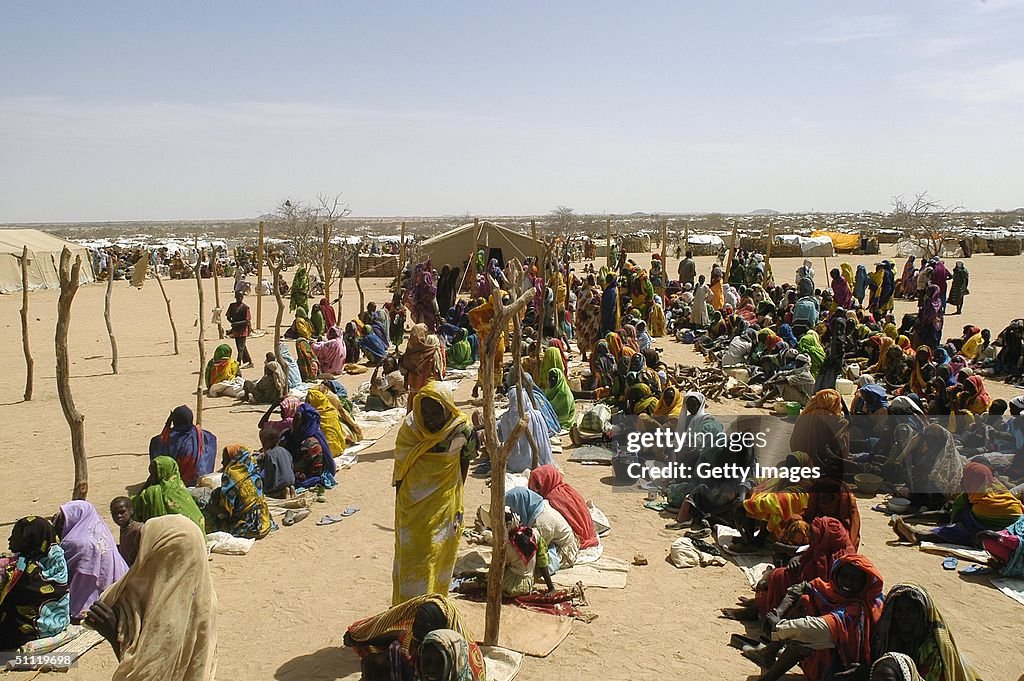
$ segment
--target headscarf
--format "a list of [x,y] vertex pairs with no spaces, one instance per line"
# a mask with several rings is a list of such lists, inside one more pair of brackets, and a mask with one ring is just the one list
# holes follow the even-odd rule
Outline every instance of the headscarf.
[[319,301],[318,306],[325,320],[325,327],[329,329],[337,325],[337,317],[334,309],[330,304],[327,298],[325,297]]
[[[412,407],[399,429],[395,447],[395,460],[392,481],[393,486],[403,480],[408,472],[421,456],[449,438],[459,429],[468,424],[468,418],[456,405],[452,393],[442,382],[430,381],[419,390],[412,398]],[[441,404],[446,410],[447,420],[437,432],[431,433],[424,426],[422,411],[422,400],[428,397]]]
[[[444,660],[444,668],[440,677],[441,681],[484,681],[487,677],[482,656],[478,648],[472,648],[463,635],[453,630],[447,629],[438,629],[427,634],[420,646],[420,650],[417,660],[423,660],[423,650],[430,648],[438,649]],[[421,668],[418,673],[424,678]]]
[[307,311],[302,306],[295,308],[295,319],[292,327],[295,333],[298,338],[310,339],[314,333],[314,328],[308,317]]
[[223,508],[230,516],[232,524],[230,532],[234,536],[257,539],[267,536],[274,527],[263,492],[263,481],[249,450],[240,444],[233,444],[224,448],[224,454],[229,463],[224,467],[220,489]]
[[[927,384],[923,372],[924,366],[930,362],[932,355],[931,349],[926,345],[920,345],[915,353],[913,361],[913,366],[909,386],[911,391],[917,394],[923,394],[927,388]],[[924,355],[920,358],[918,355]]]
[[672,388],[673,397],[671,402],[666,401],[668,390],[663,391],[653,415],[656,417],[663,416],[678,419],[683,407],[683,393],[676,388]]
[[[299,456],[302,450],[303,443],[310,438],[316,439],[321,449],[323,467],[320,481],[327,487],[333,487],[336,470],[336,465],[334,461],[334,454],[321,427],[321,416],[316,407],[308,403],[302,403],[298,407],[290,429],[282,440],[282,444],[293,456]],[[305,486],[316,483],[310,480]]]
[[117,547],[117,543],[95,507],[89,501],[75,500],[61,506],[64,522],[60,544],[65,553],[70,579],[70,612],[72,617],[76,617],[88,609],[97,599],[103,590],[124,576],[128,568]]
[[857,393],[865,403],[869,410],[873,412],[888,406],[888,397],[885,388],[878,384],[870,384],[860,388]]
[[171,411],[160,434],[150,440],[149,454],[151,458],[163,455],[171,457],[177,461],[180,474],[185,485],[194,485],[199,476],[211,473],[215,468],[217,449],[217,439],[213,434],[194,425],[193,411],[187,405],[180,405]]
[[544,498],[532,490],[525,487],[516,487],[507,491],[505,497],[505,505],[520,518],[523,525],[532,526],[538,515],[542,509]]
[[123,578],[104,592],[100,599],[117,613],[120,659],[111,681],[128,681],[132,679],[159,679],[167,681],[213,681],[216,669],[217,645],[217,599],[209,569],[205,537],[191,521],[177,514],[151,519],[143,527],[137,559]]
[[558,369],[564,375],[566,367],[563,361],[561,350],[557,347],[551,346],[545,350],[542,360],[540,370],[540,375],[536,377],[536,381],[541,388],[547,389],[550,372],[553,369]]
[[835,274],[832,278],[831,287],[836,305],[843,308],[847,308],[852,304],[853,295],[849,285],[838,270],[832,270]]
[[[860,533],[861,521],[856,498],[846,483],[841,480],[819,478],[812,487],[810,493],[810,502],[804,514],[804,519],[812,523],[814,518],[825,516],[836,518],[841,521],[848,531],[851,543],[858,549],[860,544]],[[821,497],[824,493],[832,496],[833,500],[826,504]]]
[[811,361],[811,371],[813,375],[817,376],[820,372],[824,362],[826,355],[817,332],[813,330],[808,330],[800,339],[796,348],[800,353],[808,355]]
[[799,342],[794,333],[790,324],[783,323],[779,327],[778,336],[791,348],[796,348]]
[[951,511],[951,518],[955,519],[960,513],[969,507],[970,513],[987,529],[1005,529],[1024,513],[1021,501],[1004,487],[999,480],[995,478],[990,468],[979,462],[968,462],[963,467],[963,475],[962,484],[964,492],[954,501]]
[[159,456],[152,460],[156,469],[157,483],[148,486],[132,498],[132,505],[134,520],[145,522],[152,518],[172,514],[180,514],[190,519],[205,532],[205,518],[180,477],[179,466],[173,458],[166,456]]
[[892,627],[895,604],[902,598],[910,599],[920,606],[922,617],[922,625],[918,633],[922,640],[920,647],[912,657],[918,661],[916,668],[912,659],[909,663],[913,669],[921,674],[924,681],[975,681],[977,676],[973,669],[962,658],[942,615],[927,592],[920,586],[910,583],[900,583],[891,588],[886,596],[879,622],[873,652],[876,657],[882,656],[890,647],[889,638]]
[[205,379],[208,388],[217,383],[233,379],[238,373],[238,364],[235,360],[231,358],[232,352],[231,347],[226,344],[221,344],[216,349],[213,357],[207,364],[205,372]]
[[[823,618],[828,627],[835,645],[835,653],[844,667],[871,660],[871,645],[882,607],[883,580],[879,571],[867,557],[857,554],[847,554],[838,558],[832,568],[828,579],[814,579],[809,584],[809,593],[804,599],[809,613]],[[857,594],[848,597],[839,590],[836,579],[839,570],[846,565],[852,565],[867,575],[864,588]],[[824,678],[820,675],[808,670],[827,664],[831,651],[823,651],[813,654],[801,665],[809,678]]]
[[991,397],[987,391],[983,380],[980,376],[972,375],[967,378],[967,382],[971,384],[976,392],[971,402],[971,410],[975,413],[981,413],[987,410],[992,401]]
[[315,408],[320,417],[320,428],[325,438],[332,456],[340,456],[346,450],[346,439],[339,412],[331,403],[325,394],[317,388],[312,388],[307,391],[306,401]]
[[286,371],[287,380],[289,388],[295,388],[302,384],[301,374],[297,363],[291,354],[286,344],[282,341],[278,346],[278,354],[284,363],[284,367]]
[[[559,418],[559,422],[563,428],[569,429],[576,424],[576,409],[574,397],[568,385],[564,374],[561,369],[555,367],[550,370],[548,384],[545,394]],[[550,380],[550,375],[554,375],[554,381]]]
[[922,681],[915,664],[912,658],[905,654],[893,652],[884,654],[878,658],[872,663],[870,674],[873,679],[875,677],[877,670],[885,666],[894,666],[900,675],[899,681]]
[[28,516],[18,520],[12,530],[12,536],[15,532],[20,531],[25,549],[18,555],[29,560],[39,560],[48,554],[51,546],[57,543],[57,538],[52,524],[48,519],[37,516]]
[[440,341],[436,335],[430,333],[426,324],[420,323],[414,325],[410,330],[406,349],[401,358],[400,365],[406,374],[422,374],[440,377],[444,375],[444,361],[440,348]]
[[566,482],[562,473],[556,466],[550,464],[540,466],[531,472],[528,484],[529,488],[543,497],[557,511],[564,517],[578,538],[581,549],[597,546],[599,542],[587,504],[578,491]]

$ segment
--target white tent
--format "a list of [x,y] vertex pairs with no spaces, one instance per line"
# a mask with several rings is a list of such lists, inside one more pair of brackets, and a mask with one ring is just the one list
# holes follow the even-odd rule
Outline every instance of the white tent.
[[808,257],[833,257],[835,254],[834,245],[831,238],[827,236],[809,237],[794,235],[777,235],[776,238],[779,242],[787,244],[796,244],[800,246],[802,255]]
[[[897,242],[896,251],[897,255],[901,257],[910,257],[908,256],[923,257],[927,256],[924,250],[917,244],[908,239],[904,239]],[[948,240],[943,242],[941,257],[946,258],[959,258],[963,257],[963,252],[958,242]]]
[[66,241],[35,229],[1,229],[0,234],[0,293],[4,294],[22,291],[21,257],[25,246],[29,249],[28,280],[29,290],[59,288],[59,279],[57,270],[61,253],[64,247],[69,247],[73,256],[79,256],[83,259],[80,277],[81,284],[95,281],[94,277],[90,253],[84,246]]

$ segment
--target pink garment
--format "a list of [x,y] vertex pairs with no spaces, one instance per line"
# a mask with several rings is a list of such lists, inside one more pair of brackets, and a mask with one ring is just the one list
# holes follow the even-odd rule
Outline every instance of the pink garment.
[[341,339],[336,338],[324,341],[311,343],[312,348],[319,362],[321,372],[331,374],[337,375],[343,372],[346,357],[346,351],[344,343]]

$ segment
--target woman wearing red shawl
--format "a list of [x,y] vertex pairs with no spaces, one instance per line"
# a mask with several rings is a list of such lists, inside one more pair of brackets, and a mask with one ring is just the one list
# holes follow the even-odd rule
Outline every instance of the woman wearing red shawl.
[[981,377],[976,375],[972,375],[967,377],[966,381],[957,397],[960,409],[968,410],[974,414],[981,414],[986,413],[992,401],[992,399],[987,390]]
[[798,662],[808,681],[823,681],[856,664],[870,664],[872,660],[872,638],[877,629],[883,605],[883,579],[877,568],[866,557],[856,554],[847,554],[838,558],[831,568],[828,578],[818,578],[794,585],[774,612],[769,613],[766,621],[775,642],[762,652],[749,655],[761,663],[767,662],[775,652],[782,651],[761,678],[765,681],[776,681]]
[[945,308],[948,288],[948,281],[954,277],[941,260],[936,259],[933,268],[931,278],[931,284],[938,287],[941,301],[942,311],[944,312]]
[[760,584],[756,593],[756,602],[758,614],[763,617],[779,605],[790,587],[799,582],[805,582],[817,579],[827,579],[833,565],[837,559],[848,554],[855,554],[856,550],[844,525],[837,519],[824,516],[815,519],[810,525],[810,541],[808,550],[794,558],[788,566],[776,568],[767,575],[767,579]]
[[579,540],[580,549],[598,546],[599,542],[586,502],[577,490],[565,482],[563,474],[553,464],[546,464],[535,469],[531,472],[528,485],[530,489],[543,497],[556,510],[564,517]]
[[337,325],[337,317],[334,309],[330,304],[327,298],[325,297],[319,301],[318,306],[324,316],[325,321],[325,325],[328,329]]
[[855,549],[859,549],[861,520],[855,496],[843,480],[822,478],[811,488],[809,505],[804,514],[804,520],[812,524],[815,519],[821,517],[829,517],[838,519],[847,530],[851,542]]
[[853,296],[852,291],[847,281],[843,278],[840,270],[836,268],[831,270],[830,274],[832,278],[831,285],[834,300],[837,306],[847,309],[851,307]]
[[635,352],[639,352],[640,348],[636,330],[634,326],[630,324],[626,324],[617,332],[622,342],[623,346],[631,349]]

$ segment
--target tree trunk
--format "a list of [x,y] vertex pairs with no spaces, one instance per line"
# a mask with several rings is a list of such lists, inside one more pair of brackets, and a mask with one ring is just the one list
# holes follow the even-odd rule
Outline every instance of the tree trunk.
[[34,360],[32,356],[29,340],[29,332],[28,315],[29,305],[28,272],[29,253],[27,245],[24,245],[21,259],[22,281],[22,299],[21,318],[23,345],[26,367],[26,384],[24,394],[24,401],[31,401],[33,392],[34,380]]
[[197,245],[198,256],[194,271],[198,294],[198,336],[199,366],[196,395],[195,425],[202,426],[202,416],[204,391],[203,386],[205,375],[206,358],[204,325],[205,305],[201,274],[201,267],[203,260],[203,252],[199,250]]
[[[527,423],[525,414],[504,444],[500,447],[497,435],[494,400],[496,387],[492,361],[497,349],[497,344],[512,315],[518,315],[533,295],[532,290],[523,294],[509,306],[503,306],[498,284],[491,280],[492,300],[496,311],[491,330],[481,350],[481,380],[483,391],[483,418],[485,443],[491,458],[491,497],[493,545],[487,583],[487,605],[484,643],[488,645],[497,645],[500,631],[500,615],[502,599],[502,586],[507,540],[503,516],[498,509],[503,509],[505,504],[505,470],[509,452]],[[513,339],[513,343],[522,343],[521,336]]]
[[257,281],[257,296],[256,329],[262,329],[262,294],[263,268],[265,255],[264,238],[264,224],[261,220],[259,224],[258,239]]
[[84,434],[84,415],[78,412],[73,399],[70,383],[70,366],[68,348],[68,333],[71,320],[71,309],[74,298],[80,285],[81,257],[76,255],[73,267],[71,263],[71,251],[66,247],[62,250],[58,272],[60,284],[60,290],[55,338],[57,391],[63,413],[70,429],[72,452],[74,464],[74,486],[71,497],[76,500],[86,499],[88,492],[88,470]]
[[284,301],[280,291],[280,280],[283,261],[276,262],[271,258],[270,265],[273,275],[273,282],[274,290],[277,306],[277,311],[274,330],[274,353],[279,366],[287,372],[287,366],[284,362],[280,349],[281,343],[281,325],[283,320],[284,310]]
[[365,298],[363,290],[361,286],[361,270],[360,255],[358,250],[355,255],[355,279],[356,285],[359,295],[359,310],[357,316],[365,310]]
[[214,285],[215,303],[215,314],[218,330],[218,339],[225,339],[225,332],[223,326],[223,321],[221,304],[219,286],[219,278],[217,272],[217,265],[218,261],[216,248],[212,248],[211,267],[211,271]]
[[118,357],[117,344],[113,329],[110,315],[110,311],[113,281],[113,272],[116,271],[117,263],[117,257],[111,254],[110,259],[111,264],[106,284],[105,298],[104,303],[104,318],[111,348],[111,359],[112,373],[118,375]]
[[159,264],[154,270],[154,276],[157,281],[166,306],[168,317],[172,332],[173,344],[173,349],[174,355],[179,355],[178,340],[178,336],[172,312],[171,302],[167,295],[161,278],[158,271]]

